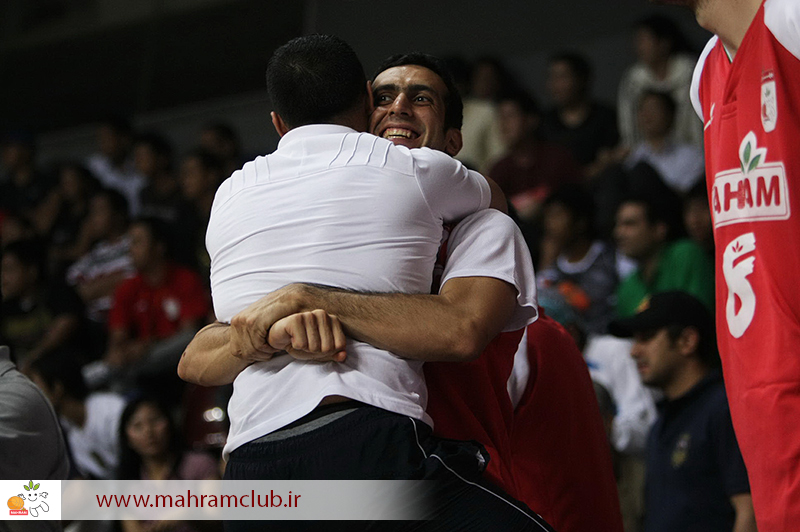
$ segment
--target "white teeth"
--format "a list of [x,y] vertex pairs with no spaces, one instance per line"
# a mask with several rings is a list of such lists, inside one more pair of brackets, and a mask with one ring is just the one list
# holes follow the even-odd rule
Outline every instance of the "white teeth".
[[412,138],[413,133],[409,130],[397,128],[389,128],[384,132],[383,137],[386,138],[404,138],[408,139]]

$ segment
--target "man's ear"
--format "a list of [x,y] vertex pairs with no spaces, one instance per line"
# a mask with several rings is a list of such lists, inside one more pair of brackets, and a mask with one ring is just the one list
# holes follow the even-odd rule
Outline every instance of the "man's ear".
[[371,81],[367,79],[367,106],[368,114],[370,115],[374,112],[375,106],[374,96],[373,95]]
[[679,349],[682,355],[688,355],[696,353],[699,347],[700,335],[699,331],[694,327],[689,327],[683,328],[683,330],[678,338],[677,343]]
[[446,131],[445,144],[444,150],[448,155],[453,156],[457,155],[461,150],[463,146],[463,138],[461,130],[451,127]]
[[270,114],[272,121],[272,123],[276,131],[281,137],[285,135],[289,131],[288,127],[280,116],[276,112],[272,111]]

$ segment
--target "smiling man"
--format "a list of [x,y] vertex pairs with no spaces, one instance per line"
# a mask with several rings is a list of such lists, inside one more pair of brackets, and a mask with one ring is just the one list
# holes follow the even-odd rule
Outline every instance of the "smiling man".
[[668,2],[692,8],[700,25],[716,34],[707,45],[696,67],[691,98],[705,125],[706,172],[716,243],[716,298],[718,339],[733,422],[749,473],[759,528],[770,532],[796,530],[800,517],[800,468],[796,465],[800,450],[800,432],[786,428],[795,426],[800,414],[800,304],[793,272],[800,270],[800,253],[794,245],[800,234],[799,160],[796,141],[800,135],[800,3],[795,0],[675,0]]

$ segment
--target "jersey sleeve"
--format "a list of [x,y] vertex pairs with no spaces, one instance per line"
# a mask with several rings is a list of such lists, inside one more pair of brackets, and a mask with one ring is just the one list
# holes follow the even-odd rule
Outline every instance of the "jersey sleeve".
[[767,27],[779,43],[783,46],[796,58],[800,59],[800,3],[796,0],[767,0],[764,5],[764,13],[765,23]]
[[416,176],[424,198],[434,216],[446,222],[455,222],[474,212],[488,208],[491,200],[491,191],[488,183],[482,175],[466,168],[463,164],[444,153],[426,148],[411,150],[414,158]]
[[449,279],[464,277],[489,277],[499,279],[513,285],[517,291],[517,306],[504,331],[518,330],[535,321],[538,316],[535,276],[530,252],[520,231],[512,219],[497,210],[487,209],[469,216],[457,225],[451,234],[447,244],[447,258],[441,284],[442,288]]

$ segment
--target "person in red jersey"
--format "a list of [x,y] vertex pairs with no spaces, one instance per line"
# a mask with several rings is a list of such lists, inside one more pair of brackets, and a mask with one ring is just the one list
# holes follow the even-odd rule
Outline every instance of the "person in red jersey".
[[700,25],[715,33],[700,58],[693,81],[692,101],[704,123],[707,183],[716,244],[716,298],[718,339],[734,428],[748,469],[759,531],[796,531],[800,522],[800,433],[794,429],[800,414],[800,300],[792,273],[800,269],[800,253],[794,245],[800,233],[800,190],[797,183],[800,167],[796,141],[800,136],[800,3],[795,0],[674,0],[670,2],[692,8]]
[[[433,419],[435,435],[455,439],[475,439],[485,446],[490,457],[484,477],[521,501],[538,500],[553,501],[542,494],[558,497],[563,491],[551,491],[554,481],[560,486],[589,485],[597,504],[589,504],[577,495],[563,498],[553,508],[535,507],[538,512],[561,516],[568,512],[575,517],[557,530],[581,531],[580,523],[593,522],[592,531],[621,532],[622,526],[610,456],[586,365],[577,367],[575,380],[586,386],[576,392],[565,385],[561,393],[585,397],[584,390],[589,394],[596,411],[584,410],[597,419],[575,416],[573,442],[561,442],[561,431],[550,437],[548,427],[529,425],[536,419],[526,413],[549,408],[562,412],[557,395],[533,408],[515,413],[507,388],[524,324],[514,327],[507,326],[486,347],[480,356],[471,361],[426,363],[424,369],[429,395],[427,410]],[[387,59],[373,82],[376,105],[371,127],[375,134],[391,137],[392,142],[411,148],[426,146],[453,155],[460,149],[460,131],[443,116],[429,113],[425,95],[418,87],[445,85],[435,63],[429,63],[421,53]],[[468,271],[455,265],[470,256],[506,256],[504,241],[493,237],[481,219],[464,220],[453,229],[442,255],[442,279],[434,288],[470,275],[486,275],[486,269]],[[364,308],[370,295],[323,292],[321,288],[297,285],[282,293],[287,298],[307,299],[306,303],[337,315],[345,326],[354,322],[352,313],[360,306]],[[432,345],[437,341],[419,329],[413,334],[397,334],[405,324],[420,318],[421,312],[401,322],[373,319],[367,324],[356,324],[361,331],[375,331],[372,335],[384,345],[393,342],[395,352],[401,351],[398,342]],[[186,351],[182,365],[202,369],[203,351],[213,354],[222,344],[214,336],[228,327],[211,326],[197,335]],[[554,462],[551,454],[536,455],[536,444],[526,450],[525,435],[540,430],[552,447],[581,448],[582,457],[562,452]],[[564,470],[559,479],[527,481],[517,479],[524,466],[531,468],[538,461],[548,470]],[[543,341],[538,348],[552,365],[564,358],[560,344]],[[491,272],[492,278],[510,281],[514,263]],[[392,301],[392,294],[378,295],[382,300],[369,302],[370,309]],[[540,331],[555,323],[547,318],[542,325],[532,324],[529,331]],[[597,462],[582,470],[570,466],[595,458]],[[594,420],[601,430],[597,439],[593,437]],[[527,265],[532,276],[529,252],[525,249]],[[533,375],[527,385],[532,386],[540,381]],[[571,373],[575,365],[571,363],[563,373]],[[514,431],[522,424],[528,424],[527,430]],[[469,297],[458,297],[455,302],[469,301]],[[263,310],[275,313],[276,306]]]

